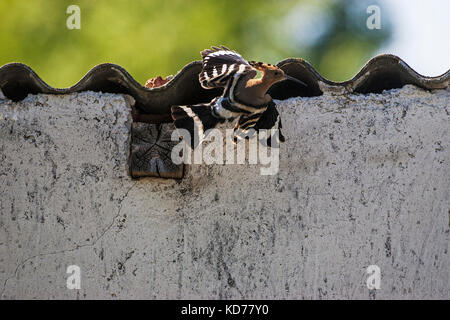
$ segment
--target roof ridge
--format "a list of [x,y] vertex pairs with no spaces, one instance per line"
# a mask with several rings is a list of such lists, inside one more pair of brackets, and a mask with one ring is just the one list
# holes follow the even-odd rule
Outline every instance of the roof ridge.
[[[111,63],[103,63],[95,66],[91,69],[75,84],[66,88],[54,88],[41,79],[37,73],[30,67],[24,64],[15,62],[6,64],[0,67],[0,88],[6,97],[15,101],[23,100],[28,94],[65,94],[84,91],[96,91],[129,94],[135,98],[137,111],[146,114],[168,114],[172,105],[192,104],[210,101],[214,97],[220,94],[220,90],[206,90],[201,87],[198,78],[201,68],[201,61],[194,61],[185,66],[165,85],[155,88],[147,88],[140,84],[121,66]],[[407,63],[397,56],[389,54],[382,54],[370,59],[355,76],[348,80],[341,82],[336,82],[326,79],[306,61],[300,58],[287,58],[276,64],[288,74],[306,83],[308,87],[300,86],[293,82],[281,82],[274,85],[269,92],[274,99],[284,99],[297,96],[318,96],[327,91],[334,92],[357,93],[379,93],[387,89],[399,88],[407,84],[412,84],[427,90],[440,89],[448,89],[450,85],[450,70],[441,75],[434,77],[423,76],[410,67]]]

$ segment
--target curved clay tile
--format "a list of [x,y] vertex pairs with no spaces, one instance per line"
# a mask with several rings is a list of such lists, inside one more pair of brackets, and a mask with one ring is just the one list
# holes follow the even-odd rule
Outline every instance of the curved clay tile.
[[[214,97],[220,94],[220,89],[206,90],[201,87],[198,80],[198,74],[201,69],[201,61],[195,61],[188,64],[181,70],[167,83],[159,87],[147,88],[138,83],[125,69],[117,65],[109,63],[100,64],[91,69],[83,78],[74,85],[68,88],[53,88],[46,83],[27,65],[19,63],[6,64],[0,68],[0,88],[6,97],[15,101],[23,100],[28,94],[63,94],[91,90],[112,93],[122,93],[132,95],[136,102],[135,106],[137,114],[150,115],[169,115],[171,105],[193,104],[210,101]],[[286,59],[276,64],[288,74],[305,82],[309,86],[305,87],[288,81],[275,84],[268,92],[276,99],[283,99],[299,96],[320,96],[323,92],[360,93],[379,93],[384,90],[398,88],[410,83],[428,90],[449,88],[450,70],[440,76],[434,77],[422,76],[416,72],[397,56],[385,54],[374,57],[369,61],[365,65],[352,79],[342,82],[333,82],[322,77],[309,63],[302,59],[292,58]]]

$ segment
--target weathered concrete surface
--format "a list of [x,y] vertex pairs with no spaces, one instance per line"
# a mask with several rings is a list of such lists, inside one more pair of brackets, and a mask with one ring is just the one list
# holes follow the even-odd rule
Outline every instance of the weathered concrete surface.
[[[279,174],[261,177],[258,165],[192,165],[183,181],[142,179],[138,181],[128,178],[127,170],[130,118],[127,104],[121,95],[86,93],[63,96],[31,96],[21,103],[0,102],[0,294],[3,299],[32,298],[247,298],[396,299],[449,298],[449,236],[450,152],[449,91],[426,92],[410,86],[378,95],[340,95],[286,100],[280,104],[287,143],[282,144]],[[81,266],[81,290],[67,290],[66,285],[66,268],[70,265]],[[381,268],[381,290],[368,290],[366,268],[373,263]]]

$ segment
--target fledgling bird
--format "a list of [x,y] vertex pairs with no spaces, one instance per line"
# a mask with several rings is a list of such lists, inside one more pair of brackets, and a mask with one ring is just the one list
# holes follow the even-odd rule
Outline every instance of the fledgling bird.
[[[245,137],[249,139],[250,129],[254,129],[253,133],[257,132],[262,129],[282,129],[281,120],[275,104],[267,92],[274,83],[289,79],[307,86],[299,80],[286,75],[281,69],[273,65],[265,63],[245,60],[240,54],[221,45],[221,48],[213,47],[202,51],[202,69],[199,75],[199,82],[204,89],[223,88],[223,92],[221,96],[214,98],[211,102],[202,104],[179,106],[171,106],[172,116],[176,128],[188,130],[191,135],[191,145],[194,149],[203,139],[206,131],[226,121],[232,121],[237,118],[237,122],[234,129],[234,140]],[[262,73],[262,77],[254,80],[258,70]],[[285,142],[284,137],[279,130],[279,141]],[[267,145],[271,146],[272,138],[270,135],[267,139]]]

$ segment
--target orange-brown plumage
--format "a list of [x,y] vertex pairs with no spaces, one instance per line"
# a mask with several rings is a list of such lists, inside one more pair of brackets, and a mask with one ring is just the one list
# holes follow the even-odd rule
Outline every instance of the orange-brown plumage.
[[261,62],[255,62],[251,61],[249,65],[262,72],[262,78],[254,79],[257,74],[250,73],[243,78],[237,87],[236,94],[239,99],[245,103],[258,105],[265,104],[271,101],[271,97],[266,93],[272,85],[286,79],[285,73],[279,68],[273,65]]

